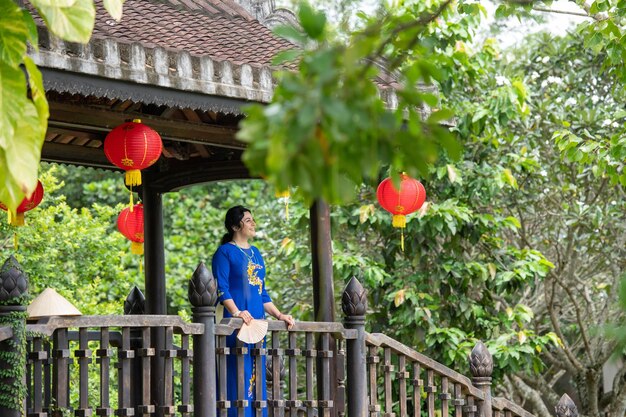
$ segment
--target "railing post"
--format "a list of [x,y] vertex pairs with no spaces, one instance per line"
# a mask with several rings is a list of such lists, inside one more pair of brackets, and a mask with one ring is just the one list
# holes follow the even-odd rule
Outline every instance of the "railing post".
[[10,256],[5,262],[0,270],[0,320],[0,326],[12,326],[12,337],[0,342],[0,359],[0,370],[13,370],[0,379],[0,391],[4,400],[0,401],[0,417],[20,417],[26,414],[25,404],[26,386],[26,362],[25,332],[26,318],[18,315],[27,309],[22,304],[28,289],[28,280],[20,265],[14,257]]
[[578,417],[579,414],[576,406],[572,399],[566,394],[563,394],[555,408],[556,414],[557,417]]
[[479,402],[479,417],[492,417],[492,402],[491,387],[493,367],[493,359],[491,354],[483,343],[480,340],[473,349],[469,357],[469,362],[473,385],[483,391],[484,395],[484,400]]
[[345,317],[345,327],[348,329],[353,329],[357,331],[357,338],[346,340],[347,384],[347,416],[352,417],[366,417],[368,412],[367,407],[367,389],[365,325],[365,317],[367,306],[367,295],[365,290],[358,280],[354,276],[346,287],[342,296],[342,307]]
[[193,371],[194,417],[217,417],[217,407],[216,396],[217,392],[216,373],[215,317],[215,305],[217,301],[217,283],[210,271],[202,261],[195,271],[189,283],[188,296],[190,302],[193,306],[193,322],[204,324],[204,334],[192,336],[194,343],[193,348],[194,352]]
[[[143,369],[141,361],[137,354],[136,359],[133,361],[130,386],[131,390],[130,402],[133,408],[142,404],[142,395],[144,391],[143,382]],[[145,296],[136,285],[135,285],[128,295],[124,302],[124,315],[141,315],[145,314]],[[137,353],[142,347],[142,329],[138,328],[133,328],[130,333],[131,341],[131,348]]]

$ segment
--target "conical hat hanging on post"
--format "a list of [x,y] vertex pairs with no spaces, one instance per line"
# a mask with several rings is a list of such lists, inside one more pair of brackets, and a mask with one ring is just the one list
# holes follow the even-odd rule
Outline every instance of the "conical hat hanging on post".
[[42,293],[33,300],[27,308],[29,319],[33,319],[52,316],[79,316],[83,314],[80,311],[66,299],[51,288],[46,288]]

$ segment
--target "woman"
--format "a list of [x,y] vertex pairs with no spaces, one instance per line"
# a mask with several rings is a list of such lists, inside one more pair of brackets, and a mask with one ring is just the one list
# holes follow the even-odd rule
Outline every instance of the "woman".
[[[248,242],[254,237],[256,224],[250,211],[242,206],[234,206],[227,211],[224,222],[227,232],[222,238],[221,245],[214,254],[212,261],[212,269],[218,285],[218,300],[224,305],[224,318],[237,317],[242,319],[245,326],[255,319],[264,319],[266,313],[286,323],[289,329],[296,323],[291,315],[282,314],[272,302],[265,288],[265,265],[259,250]],[[248,354],[244,355],[244,398],[237,398],[237,354],[227,355],[227,399],[232,402],[228,413],[229,417],[237,417],[237,410],[233,402],[238,399],[248,400],[248,406],[245,410],[245,417],[254,417],[253,401],[256,401],[255,366],[261,366],[262,374],[263,398],[258,400],[266,400],[265,373],[265,356],[259,365],[249,351],[255,346],[248,344]],[[236,334],[227,337],[227,346],[236,347]],[[267,414],[266,408],[263,415]]]

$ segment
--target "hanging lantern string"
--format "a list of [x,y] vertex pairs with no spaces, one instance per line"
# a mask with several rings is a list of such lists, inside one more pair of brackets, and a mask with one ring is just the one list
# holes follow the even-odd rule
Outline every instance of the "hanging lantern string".
[[133,194],[132,185],[130,185],[130,201],[129,206],[130,212],[133,212],[134,201],[133,200]]
[[13,238],[14,248],[17,253],[19,247],[18,236],[17,232],[14,232]]

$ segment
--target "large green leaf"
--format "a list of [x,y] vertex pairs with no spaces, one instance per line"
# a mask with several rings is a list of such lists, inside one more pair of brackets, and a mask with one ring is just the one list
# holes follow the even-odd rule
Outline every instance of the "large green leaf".
[[73,42],[86,43],[88,42],[94,26],[95,18],[95,8],[93,0],[75,0],[71,6],[66,6],[67,1],[62,2],[60,6],[56,1],[44,0],[30,0],[37,9],[45,21],[50,31],[62,39]]
[[104,0],[104,6],[107,11],[115,20],[119,21],[122,17],[123,5],[125,0]]
[[23,17],[21,9],[11,0],[0,0],[0,60],[5,62],[12,66],[18,66],[21,62],[23,57],[26,53],[26,41],[29,34],[28,29]]
[[[10,141],[8,145],[4,150],[7,163],[8,173],[5,183],[13,183],[13,188],[19,188],[23,194],[27,194],[35,189],[37,182],[37,176],[43,143],[45,136],[45,127],[42,128],[36,106],[25,97],[14,104],[20,108],[20,116],[17,121],[14,137]],[[19,200],[5,202],[10,208],[14,208],[19,204]],[[21,197],[17,194],[17,198]],[[15,203],[15,207],[11,206]]]
[[0,90],[0,149],[6,148],[13,137],[17,121],[20,116],[21,110],[16,103],[26,99],[27,90],[26,89],[26,80],[24,74],[20,68],[11,66],[4,61],[0,60],[0,86],[3,86]]
[[43,79],[40,71],[30,57],[26,56],[24,61],[29,77],[29,83],[32,100],[36,108],[40,126],[43,131],[47,131],[47,122],[49,115],[49,107],[45,95],[45,91],[43,85]]

